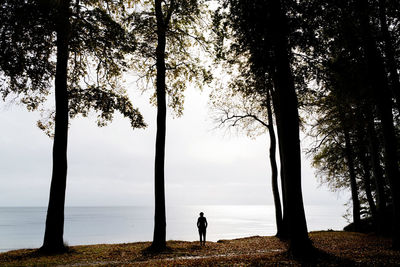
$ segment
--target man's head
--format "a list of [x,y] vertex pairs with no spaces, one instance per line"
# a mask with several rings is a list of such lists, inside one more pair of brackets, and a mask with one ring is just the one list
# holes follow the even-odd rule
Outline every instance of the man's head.
[[200,212],[200,216],[203,217],[204,213],[202,212]]

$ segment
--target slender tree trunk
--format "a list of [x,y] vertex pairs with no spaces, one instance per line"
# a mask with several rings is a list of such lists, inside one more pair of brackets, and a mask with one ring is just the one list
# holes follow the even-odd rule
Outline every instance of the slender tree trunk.
[[365,136],[366,128],[366,120],[362,108],[362,106],[358,106],[356,111],[359,116],[356,124],[357,130],[357,138],[358,146],[357,144],[358,157],[362,167],[363,171],[362,178],[368,203],[369,203],[370,210],[375,226],[377,226],[377,212],[375,203],[371,188],[371,166],[370,162],[367,157],[370,157],[370,155],[367,156],[367,140]]
[[283,227],[282,209],[278,185],[278,174],[276,158],[276,140],[275,133],[273,125],[273,119],[271,106],[270,93],[267,89],[267,107],[268,125],[268,129],[270,140],[270,146],[269,153],[271,168],[271,176],[273,196],[274,197],[275,213],[277,229],[276,237],[280,237],[282,235]]
[[377,214],[375,202],[372,193],[371,186],[371,182],[370,169],[367,158],[366,159],[365,154],[360,153],[360,157],[363,167],[364,171],[363,180],[365,190],[367,198],[367,200],[369,204],[372,216],[374,219],[375,221],[376,219],[376,214]]
[[400,176],[397,152],[397,141],[394,126],[392,110],[392,103],[387,81],[383,60],[377,48],[376,43],[372,35],[369,23],[368,4],[367,0],[357,0],[357,9],[359,13],[362,41],[365,50],[368,72],[368,76],[370,79],[378,114],[381,120],[384,142],[385,171],[390,183],[393,207],[393,227],[392,232],[393,248],[400,249]]
[[388,28],[387,21],[385,0],[379,0],[379,14],[381,30],[382,35],[384,42],[384,48],[387,68],[390,75],[389,76],[391,84],[391,90],[394,97],[395,97],[398,111],[400,112],[400,86],[399,75],[397,69],[395,58],[395,52],[391,38]]
[[[359,153],[359,157],[361,164],[363,168],[363,182],[367,199],[370,209],[372,217],[376,225],[377,219],[377,212],[375,202],[372,194],[371,185],[371,170],[370,165],[367,158],[366,153],[364,142],[364,140],[360,140],[361,142],[358,149]],[[362,138],[360,134],[359,136]]]
[[166,73],[165,60],[166,34],[167,27],[162,9],[162,0],[155,0],[155,8],[157,23],[157,37],[156,60],[156,67],[157,71],[156,82],[157,106],[157,127],[156,140],[155,163],[155,205],[154,228],[154,232],[152,246],[153,250],[163,250],[166,246],[166,222],[165,199],[165,185],[164,176],[165,154],[166,119],[166,84],[165,71]]
[[[288,216],[287,199],[286,195],[285,180],[284,176],[285,174],[284,172],[282,162],[281,164],[281,169],[280,167],[281,173],[281,182],[282,198],[283,214],[281,232],[279,238],[282,240],[287,240],[289,239],[289,235]],[[281,156],[280,159],[281,163],[283,160]],[[279,136],[279,129],[278,131],[278,138]]]
[[383,171],[380,163],[379,148],[379,142],[376,133],[374,123],[374,119],[372,113],[369,109],[369,107],[365,107],[364,112],[366,116],[367,128],[367,133],[369,152],[371,160],[371,164],[374,176],[375,185],[376,189],[377,217],[377,229],[380,234],[385,231],[384,227],[384,223],[385,219],[384,216],[386,208],[386,197],[384,189],[384,184]]
[[[358,191],[355,172],[354,166],[354,162],[352,146],[351,145],[349,132],[345,126],[341,128],[345,129],[344,130],[345,142],[345,153],[347,161],[349,172],[350,183],[353,207],[353,216],[354,230],[358,232],[359,230],[360,232],[360,204],[358,195]],[[342,121],[342,126],[345,122]]]
[[[282,205],[283,209],[282,224],[279,237],[282,240],[286,240],[289,238],[288,227],[287,205],[287,200],[284,181],[285,181],[284,175],[284,171],[282,163],[283,160],[282,155],[282,149],[283,151],[281,139],[279,137],[279,127],[280,127],[277,122],[279,154],[281,163],[280,170],[281,184],[282,196]],[[275,112],[276,122],[281,121],[280,116],[279,109],[277,104],[278,102],[276,94],[276,92],[272,90],[271,89],[272,103]]]
[[68,127],[68,104],[67,81],[67,66],[68,68],[70,25],[69,18],[70,14],[69,11],[70,1],[64,0],[58,3],[58,8],[59,12],[56,24],[56,28],[57,40],[56,44],[57,48],[57,57],[55,83],[55,103],[56,107],[54,140],[53,147],[53,166],[49,201],[47,213],[44,241],[41,250],[50,253],[56,253],[66,251],[63,240],[64,218],[64,211],[67,173],[67,149]]
[[308,255],[312,247],[308,234],[302,195],[301,180],[301,163],[300,152],[298,104],[292,74],[290,67],[286,17],[282,8],[280,0],[271,0],[270,10],[271,21],[276,22],[276,26],[273,28],[272,37],[274,44],[273,50],[275,59],[275,70],[272,76],[273,81],[276,92],[277,108],[276,112],[280,114],[277,117],[278,134],[280,143],[284,182],[288,221],[288,229],[290,245],[290,251],[296,256],[301,256]]

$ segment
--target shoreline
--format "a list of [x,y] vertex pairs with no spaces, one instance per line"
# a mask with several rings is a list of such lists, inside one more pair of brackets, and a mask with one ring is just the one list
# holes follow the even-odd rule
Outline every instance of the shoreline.
[[[203,210],[210,224],[207,230],[207,239],[214,241],[222,239],[231,239],[259,235],[273,236],[276,232],[275,211],[272,205],[245,205],[239,206],[233,205],[203,206],[202,209],[188,205],[189,206],[169,207],[167,211],[167,240],[173,240],[194,241],[198,239],[198,232],[196,224],[199,210]],[[65,212],[65,218],[64,239],[70,246],[106,243],[110,244],[146,241],[152,241],[154,226],[154,210],[140,206],[120,207],[109,207],[105,208],[99,207],[68,207]],[[1,249],[13,250],[23,248],[36,248],[42,245],[45,227],[46,207],[36,208],[10,208],[6,210],[0,208],[2,223],[0,227]],[[342,208],[335,207],[315,206],[308,207],[307,215],[307,226],[310,231],[330,229],[340,230],[347,225],[342,217]]]
[[146,250],[152,242],[141,242],[114,244],[105,244],[70,246],[67,253],[56,255],[42,255],[35,249],[23,249],[0,253],[0,266],[24,266],[41,265],[50,266],[54,265],[69,266],[117,266],[121,265],[128,266],[205,266],[256,265],[260,266],[277,265],[299,265],[303,263],[309,263],[313,265],[334,266],[352,265],[357,266],[371,266],[375,265],[384,266],[400,265],[400,251],[391,251],[391,239],[370,234],[337,231],[318,231],[309,233],[317,252],[311,263],[291,258],[287,251],[286,243],[273,236],[256,236],[207,242],[206,246],[200,246],[198,241],[183,241],[175,240],[167,241],[168,249],[161,253],[150,253]]
[[[122,242],[104,243],[82,244],[78,244],[70,245],[66,241],[67,247],[74,248],[72,247],[92,246],[96,246],[121,245],[132,244],[145,243],[149,243],[149,244],[153,241],[147,240],[144,241],[140,240],[142,241]],[[220,239],[216,241],[207,241],[207,243],[218,243],[230,241],[235,241],[243,239],[253,238],[260,237],[275,237],[272,235],[261,236],[259,235],[251,235],[249,236],[236,237],[234,238]],[[0,254],[15,251],[25,251],[36,250],[40,248],[38,247],[29,247],[27,248],[16,248],[4,250],[4,251],[0,249]],[[200,242],[197,240],[185,240],[171,239],[166,241],[169,242],[186,242],[193,243]],[[337,230],[327,229],[329,230],[324,230],[310,231],[309,234],[320,232],[346,232],[342,230]]]

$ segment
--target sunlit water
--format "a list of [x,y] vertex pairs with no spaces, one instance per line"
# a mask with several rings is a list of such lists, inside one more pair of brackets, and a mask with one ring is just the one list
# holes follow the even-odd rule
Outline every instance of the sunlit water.
[[[190,241],[197,240],[198,236],[196,224],[197,218],[200,211],[204,212],[209,224],[207,231],[207,240],[213,241],[258,235],[274,235],[276,230],[273,206],[184,206],[180,207],[167,207],[167,240],[185,240]],[[154,211],[152,207],[67,207],[65,213],[65,230],[64,239],[69,245],[107,243],[119,243],[139,241],[148,241],[152,239],[153,229],[153,215]],[[0,207],[0,251],[24,248],[39,248],[43,240],[46,212],[46,208],[40,207]],[[347,224],[342,217],[345,208],[334,206],[306,206],[306,214],[309,231],[333,229],[340,230]]]

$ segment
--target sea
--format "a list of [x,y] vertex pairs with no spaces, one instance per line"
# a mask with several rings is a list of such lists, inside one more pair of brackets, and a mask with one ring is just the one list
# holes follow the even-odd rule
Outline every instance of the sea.
[[[167,207],[167,240],[177,240],[194,241],[198,239],[198,234],[196,224],[199,212],[203,211],[209,225],[207,229],[207,241],[217,241],[223,239],[230,239],[253,236],[270,236],[276,233],[274,205],[252,205],[239,206],[227,205],[225,206],[177,206]],[[153,229],[154,208],[147,206],[125,206],[123,207],[66,207],[65,212],[64,239],[66,244],[71,245],[123,243],[142,241],[152,241]],[[47,207],[0,207],[0,252],[25,248],[37,248],[41,246],[44,234],[46,214]],[[347,223],[343,216],[345,207],[333,206],[305,206],[306,217],[309,231],[326,230],[342,230]]]

